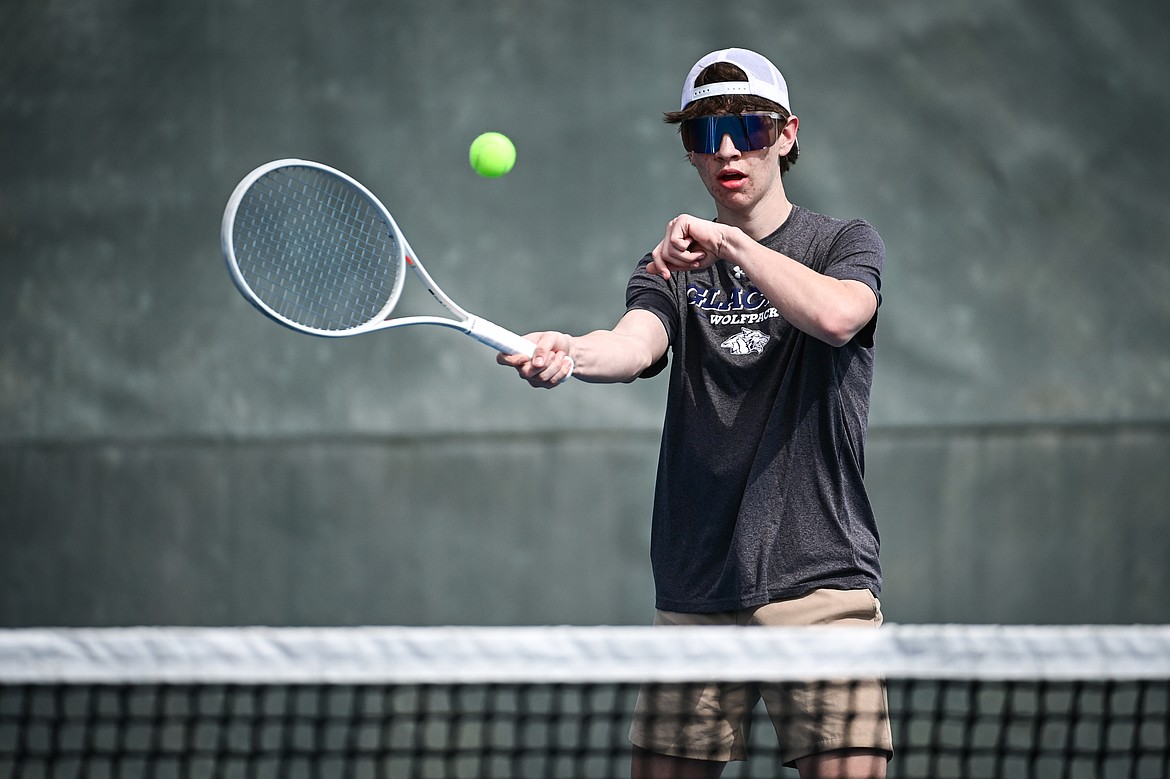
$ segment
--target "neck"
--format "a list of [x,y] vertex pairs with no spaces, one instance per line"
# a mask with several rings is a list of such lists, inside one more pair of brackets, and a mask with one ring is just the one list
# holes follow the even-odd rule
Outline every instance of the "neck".
[[753,204],[750,209],[743,211],[721,205],[717,206],[718,222],[737,227],[754,240],[759,240],[771,234],[788,218],[793,206],[786,196],[782,182],[778,181],[765,196]]

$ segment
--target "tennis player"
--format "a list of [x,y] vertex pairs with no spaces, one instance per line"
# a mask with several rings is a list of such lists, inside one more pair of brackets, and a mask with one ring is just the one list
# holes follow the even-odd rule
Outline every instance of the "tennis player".
[[[662,372],[670,355],[669,390],[653,511],[651,546],[658,625],[830,625],[874,629],[881,621],[878,529],[862,479],[884,244],[869,223],[823,216],[789,202],[783,177],[798,158],[798,118],[791,112],[786,81],[770,61],[756,52],[732,48],[707,55],[695,63],[684,84],[680,111],[666,114],[666,122],[677,124],[689,159],[714,202],[714,221],[684,214],[668,222],[662,242],[640,261],[626,288],[627,312],[613,328],[574,337],[556,331],[529,334],[538,345],[532,357],[499,355],[534,387],[555,387],[572,375],[587,382],[626,382]],[[789,689],[718,684],[692,696],[677,688],[642,689],[635,719],[633,777],[713,777],[730,761],[745,758],[746,720],[762,695],[776,727],[784,760],[804,777],[884,777],[892,748],[883,686],[877,681],[856,687]]]

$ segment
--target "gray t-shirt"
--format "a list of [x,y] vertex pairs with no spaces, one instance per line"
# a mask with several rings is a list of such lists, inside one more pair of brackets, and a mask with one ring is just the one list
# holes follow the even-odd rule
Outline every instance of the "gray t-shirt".
[[[739,268],[720,261],[703,271],[672,274],[669,280],[644,272],[649,255],[640,262],[627,287],[627,308],[650,310],[664,322],[671,344],[670,386],[659,461],[651,536],[651,555],[659,610],[707,612],[746,608],[800,595],[817,588],[868,589],[880,596],[879,535],[863,482],[864,455],[877,316],[849,343],[836,349],[787,323]],[[885,247],[876,231],[862,220],[842,221],[795,206],[784,224],[760,243],[830,277],[864,282],[879,298]]]

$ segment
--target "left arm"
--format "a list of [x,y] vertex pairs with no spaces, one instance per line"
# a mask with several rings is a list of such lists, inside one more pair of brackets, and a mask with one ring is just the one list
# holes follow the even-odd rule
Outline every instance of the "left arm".
[[785,319],[800,330],[833,346],[845,346],[872,318],[879,304],[873,290],[861,281],[836,279],[822,274],[785,255],[767,248],[751,238],[739,228],[682,215],[669,224],[666,236],[656,249],[646,271],[666,277],[672,272],[691,271],[705,268],[720,260],[739,266]]

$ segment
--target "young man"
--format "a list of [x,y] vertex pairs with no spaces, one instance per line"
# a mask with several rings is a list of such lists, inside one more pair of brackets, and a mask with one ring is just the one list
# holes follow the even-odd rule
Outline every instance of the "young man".
[[[554,387],[572,375],[589,382],[625,382],[658,373],[672,356],[652,526],[651,553],[656,589],[657,624],[833,625],[874,628],[881,623],[877,525],[861,479],[884,248],[878,234],[865,221],[838,221],[791,204],[782,177],[797,158],[798,119],[790,111],[786,82],[771,62],[751,50],[727,49],[699,59],[684,83],[681,111],[666,114],[667,122],[679,124],[684,148],[716,206],[714,222],[683,214],[668,223],[663,241],[640,262],[627,287],[627,312],[613,328],[575,337],[554,331],[530,334],[538,346],[531,360],[514,354],[497,358],[535,387]],[[679,689],[644,690],[637,706],[653,719],[634,718],[634,777],[717,777],[727,761],[744,758],[745,720],[761,695],[774,719],[785,760],[807,777],[883,777],[891,749],[883,687],[876,682],[849,689],[712,686],[698,707],[716,714],[683,726],[667,715],[697,706]]]

